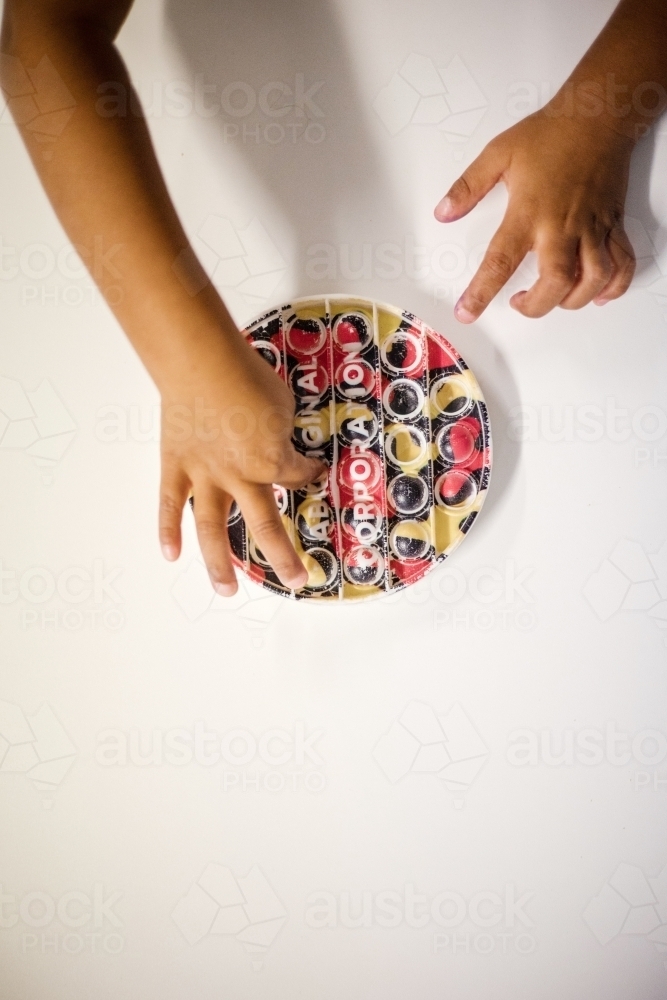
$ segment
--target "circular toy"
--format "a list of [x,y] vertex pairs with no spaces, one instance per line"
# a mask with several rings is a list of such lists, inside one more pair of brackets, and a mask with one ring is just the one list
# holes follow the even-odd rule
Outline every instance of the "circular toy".
[[491,439],[487,408],[473,372],[444,337],[407,312],[366,299],[335,295],[304,299],[266,313],[245,327],[244,335],[289,387],[296,401],[293,441],[299,452],[325,460],[329,470],[319,481],[296,491],[274,486],[275,499],[285,528],[309,573],[306,586],[295,592],[283,586],[250,535],[237,504],[232,505],[228,528],[234,561],[250,578],[273,592],[298,599],[360,600],[401,589],[415,582],[452,552],[470,529],[485,499],[491,468]]

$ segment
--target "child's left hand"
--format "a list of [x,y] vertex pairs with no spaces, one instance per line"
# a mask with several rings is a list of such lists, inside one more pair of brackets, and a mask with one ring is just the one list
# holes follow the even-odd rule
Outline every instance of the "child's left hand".
[[575,310],[592,301],[600,305],[625,293],[635,271],[635,255],[623,226],[623,214],[633,142],[598,120],[557,117],[548,105],[494,138],[454,184],[435,210],[437,220],[447,223],[462,218],[501,180],[507,187],[509,200],[503,221],[491,241],[478,270],[455,306],[455,315],[462,323],[474,322],[509,279],[529,251],[536,251],[540,275],[531,288],[512,295],[509,305],[527,317],[542,317],[556,306]]

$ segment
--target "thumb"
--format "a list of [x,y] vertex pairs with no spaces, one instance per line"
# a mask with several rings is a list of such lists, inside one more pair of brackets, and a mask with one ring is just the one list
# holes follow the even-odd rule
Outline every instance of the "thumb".
[[327,464],[320,459],[306,457],[293,448],[282,470],[277,484],[289,489],[298,489],[310,483],[317,482],[328,470]]
[[435,209],[434,213],[437,220],[443,222],[450,222],[460,219],[470,212],[477,204],[498,182],[506,166],[505,157],[490,143],[454,183]]

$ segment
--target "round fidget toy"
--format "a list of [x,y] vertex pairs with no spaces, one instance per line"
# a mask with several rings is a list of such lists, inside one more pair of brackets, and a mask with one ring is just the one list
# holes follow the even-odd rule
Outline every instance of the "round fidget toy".
[[274,486],[277,507],[287,532],[308,571],[308,582],[300,591],[290,591],[280,581],[250,535],[238,506],[234,503],[227,524],[235,565],[270,591],[298,599],[360,600],[401,589],[421,579],[434,565],[444,560],[462,540],[484,504],[491,468],[491,439],[487,409],[475,376],[448,340],[409,313],[365,299],[333,295],[299,300],[266,313],[248,325],[243,334],[291,390],[295,401],[293,444],[303,454],[322,459],[329,468],[319,481],[297,490]]

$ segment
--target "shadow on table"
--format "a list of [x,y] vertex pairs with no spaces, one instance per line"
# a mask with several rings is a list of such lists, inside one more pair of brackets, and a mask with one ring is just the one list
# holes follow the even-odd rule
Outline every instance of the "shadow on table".
[[[396,196],[367,125],[368,108],[362,103],[337,10],[328,0],[193,0],[166,0],[166,23],[190,72],[217,86],[218,107],[222,91],[224,112],[205,121],[221,155],[230,151],[239,156],[277,201],[286,220],[298,234],[298,252],[302,255],[309,245],[326,240],[336,242],[352,231],[357,239],[370,231],[378,212],[395,214]],[[406,233],[405,221],[395,216],[395,231]],[[299,261],[299,274],[304,274],[304,261]]]
[[656,139],[656,130],[651,130],[635,147],[632,158],[626,207],[626,216],[631,220],[637,220],[649,236],[649,245],[639,229],[638,233],[630,221],[627,226],[629,235],[637,256],[637,268],[635,277],[642,283],[642,275],[654,266],[654,255],[659,256],[667,247],[667,229],[654,214],[650,199],[651,176],[655,157]]

